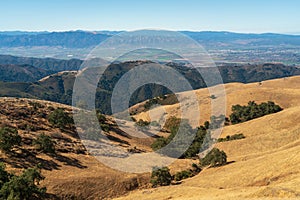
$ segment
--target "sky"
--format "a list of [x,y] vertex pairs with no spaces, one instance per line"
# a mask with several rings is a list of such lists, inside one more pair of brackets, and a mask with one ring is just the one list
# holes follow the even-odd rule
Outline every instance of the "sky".
[[78,30],[127,30],[150,29],[180,30],[203,31],[227,31],[247,33],[263,33],[267,32],[280,33],[300,33],[300,1],[296,0],[207,0],[101,0],[0,0],[0,31],[11,31],[15,30],[30,31],[55,31]]

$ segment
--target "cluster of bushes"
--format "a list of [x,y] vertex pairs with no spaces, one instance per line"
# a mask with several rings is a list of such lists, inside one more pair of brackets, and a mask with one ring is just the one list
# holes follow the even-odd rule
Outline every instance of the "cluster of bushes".
[[193,163],[192,165],[192,169],[186,170],[181,171],[176,173],[175,175],[171,175],[170,171],[168,167],[155,167],[153,168],[150,181],[153,187],[161,186],[165,186],[170,185],[172,181],[180,181],[184,179],[192,177],[199,173],[201,170],[201,169],[197,164]]
[[148,110],[153,106],[158,104],[163,105],[170,105],[178,103],[178,100],[175,94],[171,94],[167,95],[162,95],[158,97],[157,97],[147,100],[145,104],[144,105],[145,110]]
[[149,129],[150,122],[145,121],[141,119],[136,122],[135,123],[135,127],[139,130],[145,130]]
[[[21,144],[21,137],[16,129],[9,127],[3,127],[5,128],[0,128],[0,149],[6,153],[7,153],[11,152],[14,147],[22,145]],[[37,148],[37,149],[42,151],[45,153],[55,153],[55,149],[54,142],[51,138],[51,137],[46,135],[43,133],[42,132],[33,142],[33,143]]]
[[165,167],[160,168],[158,167],[154,167],[152,171],[151,178],[151,180],[150,181],[153,187],[160,186],[166,186],[171,184],[172,180],[172,176],[170,172],[169,168]]
[[158,98],[155,98],[151,99],[145,102],[147,103],[144,104],[144,108],[147,110],[148,110],[152,107],[151,106],[155,105],[159,103],[159,99]]
[[200,165],[198,165],[194,163],[192,165],[192,169],[186,170],[181,171],[172,176],[168,167],[155,167],[153,168],[150,181],[153,187],[170,185],[174,179],[175,182],[176,181],[180,181],[184,179],[192,177],[196,175],[202,171],[201,167],[207,167],[205,166],[216,167],[222,166],[226,164],[227,164],[227,156],[225,152],[220,150],[216,148],[213,148],[204,158],[200,158]]
[[242,134],[235,134],[231,136],[229,135],[228,135],[224,138],[220,138],[216,141],[220,142],[224,142],[234,140],[244,139],[246,137]]
[[270,114],[278,112],[282,110],[282,108],[278,105],[271,101],[260,103],[262,104],[257,104],[253,101],[249,101],[248,103],[249,104],[245,106],[237,105],[233,105],[232,108],[232,113],[230,116],[230,120],[232,124],[235,124],[243,122],[250,120]]
[[18,176],[10,173],[5,170],[5,165],[2,163],[0,163],[0,199],[14,200],[31,199],[40,199],[44,197],[46,192],[46,187],[40,188],[38,186],[39,181],[43,180],[44,178],[41,174],[40,169],[38,168],[29,168],[25,170],[22,174]]
[[160,124],[156,121],[150,121],[152,122],[145,121],[141,119],[137,121],[136,120],[136,119],[132,117],[132,120],[136,123],[134,124],[137,129],[143,131],[147,130],[151,127],[149,126],[155,127],[159,127],[160,129]]
[[[160,153],[164,154],[172,157],[180,154],[180,152],[184,152],[181,158],[190,158],[194,157],[198,154],[207,135],[208,127],[209,127],[209,123],[196,129],[193,129],[188,123],[188,121],[184,120],[180,123],[180,119],[172,117],[166,123],[167,128],[169,128],[171,132],[167,138],[161,137],[155,140],[151,145],[152,149],[156,151],[161,149],[167,145],[172,141],[172,145],[169,145],[167,149]],[[191,143],[187,145],[188,139],[192,139]],[[187,147],[188,145],[188,149],[183,149]]]
[[97,118],[100,125],[101,129],[102,130],[106,132],[108,132],[110,130],[110,126],[106,123],[107,119],[106,118],[103,114],[102,115],[98,109],[96,112],[96,114]]
[[192,165],[192,169],[186,170],[180,171],[182,172],[177,172],[173,177],[174,180],[176,181],[180,181],[184,179],[186,179],[192,177],[196,175],[200,172],[201,172],[202,169],[197,164],[193,163]]

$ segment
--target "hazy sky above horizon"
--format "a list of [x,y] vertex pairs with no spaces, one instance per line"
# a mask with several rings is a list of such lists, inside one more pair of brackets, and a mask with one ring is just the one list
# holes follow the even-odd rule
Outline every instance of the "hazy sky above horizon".
[[188,0],[184,1],[170,0],[153,0],[149,1],[143,0],[107,0],[105,1],[95,0],[10,0],[1,1],[0,14],[0,31],[24,30],[29,31],[52,31],[75,30],[131,30],[153,28],[158,29],[204,31],[202,30],[219,31],[248,32],[259,33],[265,32],[286,33],[300,33],[300,1],[292,0],[253,0],[249,1],[227,0]]

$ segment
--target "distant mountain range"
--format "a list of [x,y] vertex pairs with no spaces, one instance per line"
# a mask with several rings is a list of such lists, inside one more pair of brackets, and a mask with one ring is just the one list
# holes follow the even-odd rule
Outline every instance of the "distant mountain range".
[[107,34],[97,33],[86,32],[80,31],[74,32],[57,32],[45,33],[33,34],[32,32],[28,33],[20,34],[11,34],[13,33],[6,34],[4,33],[0,34],[0,47],[11,47],[46,46],[57,46],[71,48],[82,48],[94,46],[100,43],[111,36]]
[[[118,31],[97,31],[93,32],[83,31],[54,32],[30,32],[12,31],[10,32],[0,32],[0,47],[21,47],[44,46],[52,47],[57,46],[68,48],[86,48],[95,46],[102,42],[106,39],[120,32]],[[289,35],[268,33],[264,34],[250,34],[226,32],[221,32],[205,31],[201,32],[181,31],[182,33],[189,36],[203,45],[211,47],[219,46],[241,47],[245,45],[250,46],[286,45],[299,46],[300,44],[300,35]]]

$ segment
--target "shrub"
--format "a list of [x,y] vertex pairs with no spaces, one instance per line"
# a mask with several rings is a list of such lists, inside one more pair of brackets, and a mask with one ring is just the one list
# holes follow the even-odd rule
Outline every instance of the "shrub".
[[192,177],[193,175],[191,171],[183,170],[185,171],[183,171],[176,173],[174,177],[175,181],[178,181]]
[[168,144],[167,138],[161,137],[157,138],[151,145],[152,149],[155,150],[155,151],[160,149]]
[[164,129],[169,130],[176,128],[178,128],[180,124],[181,121],[182,120],[173,116],[168,118],[167,119],[165,123],[164,128]]
[[97,118],[100,124],[107,122],[106,121],[106,117],[98,111],[97,112]]
[[234,140],[244,139],[246,137],[242,134],[235,134],[231,136],[227,135],[225,138],[220,138],[216,141],[220,142],[224,142]]
[[5,127],[0,129],[0,149],[6,152],[9,152],[14,146],[19,145],[20,145],[21,141],[21,137],[18,134],[17,130],[13,128],[7,127]]
[[35,111],[36,110],[39,108],[44,108],[44,105],[43,105],[38,102],[35,102],[31,101],[30,100],[29,105],[31,105]]
[[200,166],[196,165],[198,164],[193,163],[192,166],[192,170],[194,173],[198,173],[201,172],[202,168],[201,170]]
[[209,129],[210,124],[209,121],[205,121],[204,123],[204,127],[205,129]]
[[202,159],[200,159],[201,165],[204,166],[209,166],[213,167],[225,165],[227,162],[227,156],[225,152],[220,150],[216,148],[214,148]]
[[150,122],[145,121],[141,119],[135,123],[135,126],[140,130],[144,130],[149,129]]
[[165,167],[160,168],[158,167],[154,167],[152,171],[151,180],[150,182],[152,183],[153,187],[159,186],[163,186],[170,185],[172,180],[172,177],[170,173],[169,168]]
[[3,163],[2,165],[1,163],[2,167],[0,167],[1,179],[3,178],[2,173],[5,176],[3,180],[4,180],[3,184],[1,185],[0,194],[0,199],[14,200],[31,199],[40,199],[44,196],[46,192],[46,188],[41,188],[37,187],[37,185],[40,181],[44,179],[44,178],[41,174],[39,169],[37,168],[31,168],[27,169],[19,176],[13,175],[6,172]]
[[5,167],[4,163],[0,163],[0,190],[4,184],[9,181],[10,175],[6,170],[5,172]]
[[159,127],[160,127],[160,124],[156,121],[152,121],[151,123],[150,121],[150,126]]
[[154,98],[149,100],[144,104],[144,108],[147,110],[149,110],[151,107],[152,106],[159,103],[158,98]]
[[107,124],[100,124],[101,130],[106,131],[104,132],[108,132],[110,130],[110,126]]
[[211,99],[215,99],[218,98],[214,95],[211,95],[210,97]]
[[48,116],[48,120],[53,126],[58,128],[63,129],[67,126],[68,126],[74,123],[72,118],[65,112],[64,111],[63,109],[59,108],[55,110]]
[[35,141],[34,139],[34,143],[37,147],[37,148],[45,153],[55,153],[55,150],[54,143],[50,136],[48,136],[43,133],[39,135]]

